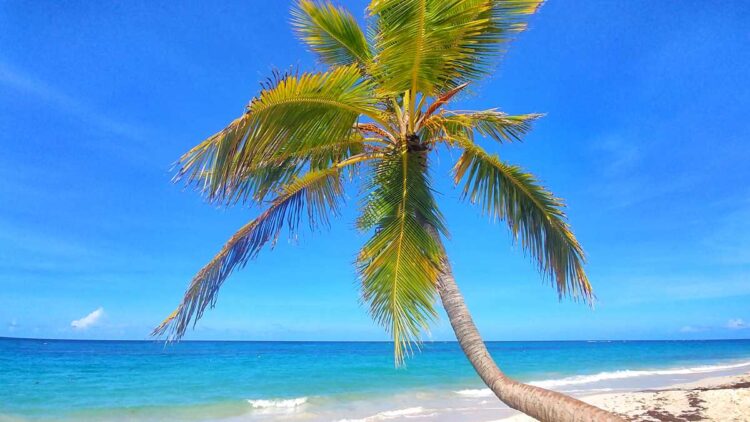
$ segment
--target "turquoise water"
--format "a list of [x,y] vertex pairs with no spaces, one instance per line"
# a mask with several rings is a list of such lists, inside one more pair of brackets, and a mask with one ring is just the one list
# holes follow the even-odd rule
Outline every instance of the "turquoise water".
[[[365,420],[395,420],[410,413],[411,419],[430,409],[434,420],[464,405],[466,415],[476,410],[475,421],[500,412],[497,402],[489,397],[455,342],[426,343],[403,369],[394,369],[390,343],[306,342],[183,342],[165,347],[163,343],[126,341],[79,341],[0,339],[0,418],[40,419],[143,420],[181,419],[294,420],[298,417],[313,420],[332,420],[356,417]],[[750,371],[750,340],[729,341],[502,342],[491,342],[487,345],[504,370],[512,376],[550,388],[576,393],[650,387],[718,374]]]

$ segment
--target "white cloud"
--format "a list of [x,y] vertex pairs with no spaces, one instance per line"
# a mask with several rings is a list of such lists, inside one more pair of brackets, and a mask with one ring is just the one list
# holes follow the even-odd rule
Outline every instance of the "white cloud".
[[85,330],[94,325],[97,324],[104,314],[104,309],[101,307],[98,308],[82,318],[71,322],[71,327],[78,330]]
[[732,319],[728,320],[727,324],[727,328],[732,329],[743,329],[750,328],[750,324],[749,326],[743,319],[739,318],[734,318],[736,319]]

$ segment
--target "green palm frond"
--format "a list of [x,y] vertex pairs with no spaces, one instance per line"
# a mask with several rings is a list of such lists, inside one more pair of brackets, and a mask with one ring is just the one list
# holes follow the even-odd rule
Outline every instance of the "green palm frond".
[[266,154],[285,149],[302,148],[349,138],[355,123],[361,115],[377,120],[381,117],[372,90],[372,83],[361,78],[356,66],[345,66],[321,73],[307,73],[297,77],[288,77],[279,82],[273,89],[265,90],[251,102],[248,112],[252,117],[254,125],[246,143],[253,146],[247,149],[262,148]]
[[397,93],[411,89],[413,93],[420,92],[430,96],[484,76],[491,69],[493,61],[506,49],[510,40],[526,27],[525,20],[527,16],[534,13],[540,4],[541,0],[373,0],[368,8],[375,19],[375,54],[372,71],[387,92]]
[[199,190],[210,202],[231,205],[242,203],[266,204],[265,210],[231,237],[215,257],[194,276],[178,308],[152,332],[177,340],[216,302],[219,289],[234,270],[243,267],[267,245],[273,246],[285,230],[294,237],[306,220],[312,228],[328,225],[343,199],[343,181],[362,175],[365,195],[357,227],[371,234],[355,260],[362,287],[362,298],[373,318],[393,336],[395,364],[401,366],[435,316],[437,281],[446,256],[440,241],[448,234],[430,185],[428,157],[440,142],[463,152],[454,168],[455,184],[462,184],[463,198],[479,205],[486,215],[506,222],[514,238],[536,262],[543,275],[552,281],[560,295],[592,300],[593,294],[585,273],[583,251],[567,223],[563,203],[526,172],[483,150],[474,140],[486,137],[501,143],[520,141],[540,114],[508,115],[494,109],[479,111],[448,111],[447,106],[467,85],[486,74],[544,0],[371,0],[366,37],[351,13],[327,0],[296,0],[291,21],[299,37],[330,69],[319,73],[275,72],[239,118],[183,155],[178,162],[175,179]]
[[243,227],[231,237],[218,254],[196,274],[189,286],[181,303],[174,312],[153,331],[152,335],[161,335],[168,334],[170,339],[178,339],[182,337],[189,326],[201,318],[206,308],[214,306],[221,286],[234,269],[243,266],[250,260],[254,258],[267,243],[275,244],[284,226],[288,228],[290,235],[297,232],[305,210],[311,228],[328,224],[330,214],[335,214],[342,197],[341,171],[344,167],[375,158],[375,155],[360,155],[348,159],[326,169],[311,171],[300,177],[296,178],[283,187],[267,209],[255,219]]
[[[301,147],[284,148],[259,163],[243,167],[241,175],[234,180],[232,185],[225,186],[220,195],[215,195],[214,200],[231,205],[238,203],[245,203],[251,200],[258,203],[262,202],[272,193],[283,186],[306,170],[315,170],[324,169],[347,158],[367,151],[372,152],[378,151],[379,147],[367,144],[365,139],[360,133],[352,133],[348,139]],[[209,180],[211,175],[207,173],[199,176],[205,180]]]
[[173,179],[174,182],[184,182],[189,186],[193,186],[211,199],[223,193],[223,187],[217,186],[219,182],[218,174],[224,174],[227,163],[234,160],[232,147],[236,148],[245,137],[249,128],[250,116],[246,112],[244,115],[236,119],[223,129],[200,143],[181,156],[177,164],[177,172]]
[[523,171],[520,167],[504,163],[495,155],[490,154],[472,142],[464,140],[459,142],[463,152],[454,168],[456,185],[463,181],[463,196],[472,202],[480,205],[484,213],[494,219],[497,218],[506,222],[513,236],[537,262],[541,272],[550,277],[557,289],[560,297],[567,295],[582,298],[587,301],[592,299],[592,290],[583,268],[585,259],[583,250],[569,227],[563,210],[564,204],[549,191],[539,184],[533,175]]
[[321,59],[325,63],[332,66],[343,66],[356,64],[363,70],[371,61],[371,50],[362,30],[353,16],[343,8],[338,7],[327,1],[300,0],[297,5],[292,11],[292,23],[300,39],[306,43]]
[[245,114],[231,123],[228,127],[204,141],[181,158],[176,178],[201,189],[211,201],[224,200],[232,189],[249,170],[280,154],[350,138],[354,130],[354,125],[358,118],[365,116],[376,120],[380,118],[380,111],[372,94],[372,84],[362,79],[356,66],[348,66],[321,73],[305,73],[298,76],[286,75],[273,86],[262,91],[259,96],[252,100]]
[[473,141],[477,135],[486,136],[502,143],[507,142],[521,141],[522,136],[531,130],[531,123],[544,115],[540,114],[510,115],[494,110],[459,113],[450,111],[434,115],[426,119],[423,126],[428,138],[436,140],[440,139],[452,142],[457,139],[468,139]]
[[418,341],[420,333],[436,315],[434,305],[437,278],[441,256],[441,250],[436,240],[424,226],[430,226],[440,233],[446,233],[442,217],[433,198],[426,172],[426,159],[425,155],[396,151],[387,155],[374,166],[375,173],[369,187],[370,193],[358,224],[361,230],[375,229],[373,236],[363,247],[356,261],[362,283],[363,299],[369,306],[371,315],[390,332],[394,340],[394,354],[397,365],[401,364],[405,356],[411,351],[412,343]]

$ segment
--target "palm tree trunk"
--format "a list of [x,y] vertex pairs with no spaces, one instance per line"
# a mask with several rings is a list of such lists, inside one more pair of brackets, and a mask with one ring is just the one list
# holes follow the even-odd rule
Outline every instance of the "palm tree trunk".
[[453,276],[450,264],[444,259],[442,273],[438,281],[438,291],[443,305],[447,313],[459,344],[480,377],[499,399],[509,406],[543,422],[624,422],[621,418],[611,413],[566,395],[534,386],[521,383],[506,376],[495,363],[488,351],[473,321]]

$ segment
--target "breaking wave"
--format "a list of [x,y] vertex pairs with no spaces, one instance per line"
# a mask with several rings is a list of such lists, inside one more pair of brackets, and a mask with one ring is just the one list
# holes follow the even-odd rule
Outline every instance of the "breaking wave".
[[267,399],[247,400],[251,405],[254,409],[293,409],[303,405],[307,403],[308,397],[300,397],[299,398],[287,399]]
[[[707,373],[746,367],[750,367],[750,362],[741,362],[734,364],[728,364],[708,365],[684,368],[678,368],[655,370],[623,370],[602,372],[595,374],[574,376],[557,379],[531,381],[530,384],[544,388],[555,388],[594,383],[602,381],[615,380],[649,376],[676,375],[685,375]],[[494,394],[487,388],[481,389],[467,389],[454,391],[454,393],[467,398],[479,398],[492,397]],[[587,390],[574,390],[577,391],[589,391]],[[607,389],[598,389],[600,391]]]

